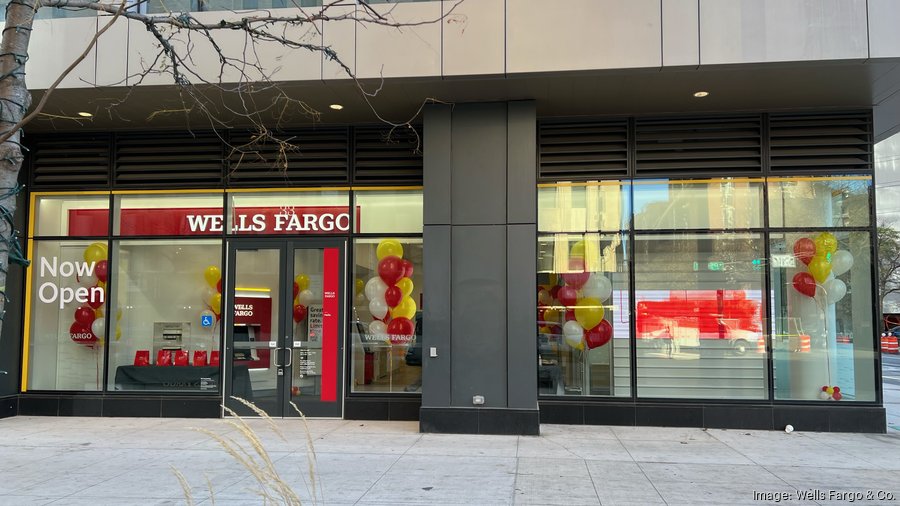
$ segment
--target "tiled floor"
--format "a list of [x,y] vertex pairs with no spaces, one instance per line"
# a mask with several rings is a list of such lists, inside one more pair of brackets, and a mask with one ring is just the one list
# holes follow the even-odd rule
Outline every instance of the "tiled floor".
[[[301,421],[289,420],[273,422],[283,439],[264,420],[247,420],[280,480],[305,504],[413,505],[555,504],[569,506],[588,504],[775,504],[774,500],[754,500],[754,493],[790,493],[788,504],[841,504],[828,498],[833,492],[863,494],[854,504],[891,504],[884,496],[868,496],[880,491],[891,494],[900,505],[900,431],[883,435],[768,432],[764,431],[543,425],[541,437],[481,436],[420,434],[416,422],[377,422],[310,420],[308,433]],[[194,504],[243,505],[264,504],[258,479],[238,459],[262,461],[261,453],[227,420],[68,418],[17,417],[0,421],[0,504],[111,505],[189,504],[175,470],[184,475]],[[241,443],[243,449],[231,456],[214,440],[215,436]],[[799,491],[819,491],[818,500],[798,500]],[[312,440],[315,455],[311,473],[307,436]]]

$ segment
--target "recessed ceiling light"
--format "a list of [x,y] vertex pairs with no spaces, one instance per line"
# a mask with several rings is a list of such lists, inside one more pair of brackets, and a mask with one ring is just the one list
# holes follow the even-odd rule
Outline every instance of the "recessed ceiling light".
[[696,98],[701,98],[706,97],[710,94],[709,93],[708,91],[698,91],[693,94],[693,96]]
[[93,114],[89,112],[81,111],[83,112],[77,112],[77,115],[83,117],[88,118],[93,116]]
[[334,110],[341,110],[344,108],[343,105],[334,103],[336,104],[331,104],[329,107]]

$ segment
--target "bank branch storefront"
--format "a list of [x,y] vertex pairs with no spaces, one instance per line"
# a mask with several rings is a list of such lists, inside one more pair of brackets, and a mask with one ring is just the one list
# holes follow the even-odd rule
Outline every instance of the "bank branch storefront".
[[343,417],[345,394],[414,396],[421,390],[421,355],[413,351],[421,334],[422,277],[422,187],[337,187],[328,188],[156,191],[32,192],[28,250],[34,266],[28,270],[22,393],[68,395],[80,404],[94,399],[113,406],[118,402],[139,411],[150,401],[155,406],[183,406],[195,416],[220,416],[220,403],[239,413],[249,413],[245,400],[275,416],[298,416],[297,405],[309,416]]

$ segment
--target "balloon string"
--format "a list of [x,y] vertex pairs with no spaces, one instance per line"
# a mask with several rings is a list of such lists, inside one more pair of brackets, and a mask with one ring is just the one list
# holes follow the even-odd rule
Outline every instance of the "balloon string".
[[[825,356],[826,360],[826,369],[828,380],[828,386],[833,386],[833,381],[831,367],[830,352],[828,344],[828,320],[825,308],[826,304],[822,302],[820,298],[814,298],[818,307],[822,313],[823,326],[824,332],[824,347],[826,354]],[[821,289],[827,301],[827,291],[824,286],[820,285],[816,286]]]

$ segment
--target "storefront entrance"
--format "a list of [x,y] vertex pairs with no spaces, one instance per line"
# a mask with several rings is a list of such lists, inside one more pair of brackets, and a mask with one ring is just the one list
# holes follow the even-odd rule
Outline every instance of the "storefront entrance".
[[226,329],[224,359],[226,366],[225,405],[242,415],[256,415],[238,399],[249,401],[273,417],[299,417],[298,409],[308,417],[342,417],[343,381],[343,301],[345,240],[339,239],[304,239],[300,240],[233,240],[229,245],[226,296],[223,323]]

